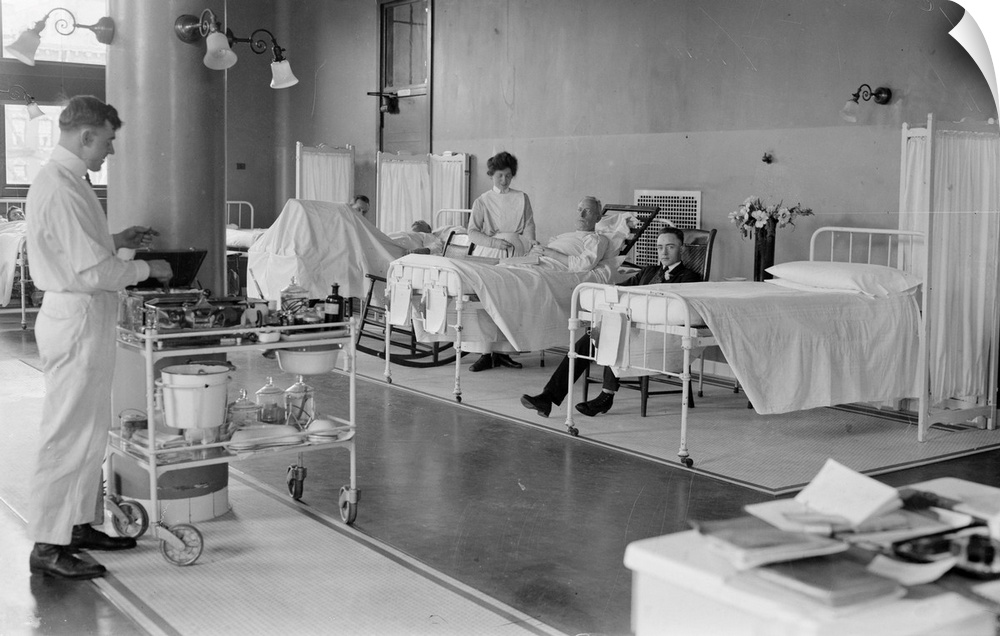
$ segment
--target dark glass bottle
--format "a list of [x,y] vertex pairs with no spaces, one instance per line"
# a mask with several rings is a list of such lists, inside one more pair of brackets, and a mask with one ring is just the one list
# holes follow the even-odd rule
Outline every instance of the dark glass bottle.
[[332,291],[327,297],[324,302],[324,321],[328,323],[340,323],[345,321],[345,299],[339,295],[339,284],[332,284]]

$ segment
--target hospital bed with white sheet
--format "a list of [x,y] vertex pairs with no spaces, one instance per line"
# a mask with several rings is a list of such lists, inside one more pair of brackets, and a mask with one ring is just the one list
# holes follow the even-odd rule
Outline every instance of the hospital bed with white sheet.
[[[544,257],[536,264],[498,264],[497,260],[473,257],[455,258],[411,254],[390,263],[386,279],[387,323],[400,327],[411,325],[419,342],[452,342],[456,351],[482,353],[491,351],[512,352],[540,351],[563,344],[569,312],[569,302],[574,288],[581,283],[614,283],[623,281],[629,274],[618,271],[622,258],[619,253],[624,244],[631,248],[639,224],[633,211],[607,215],[599,224],[598,230],[609,237],[612,247],[608,256],[588,271],[576,272],[547,263]],[[460,356],[456,356],[454,393],[457,401],[462,400]],[[390,352],[386,357],[385,378],[390,383],[392,356]],[[390,348],[386,332],[386,352]]]
[[24,220],[25,198],[0,198],[0,313],[21,313],[21,329],[27,329],[27,313],[37,311],[39,305],[38,292],[31,282],[26,245],[26,224]]
[[[687,467],[694,465],[687,447],[690,364],[701,348],[717,344],[757,413],[773,414],[855,402],[878,402],[917,397],[921,390],[922,323],[919,299],[926,300],[919,287],[925,278],[898,270],[901,252],[922,249],[922,233],[913,231],[828,227],[817,230],[811,240],[809,261],[780,264],[769,270],[776,276],[771,281],[667,284],[625,288],[591,283],[579,285],[572,294],[569,329],[571,379],[577,357],[610,366],[620,376],[661,374],[679,379],[682,387],[679,458]],[[573,347],[585,323],[599,334],[588,355],[577,354]],[[573,387],[571,381],[567,405],[566,429],[578,435],[573,419]]]

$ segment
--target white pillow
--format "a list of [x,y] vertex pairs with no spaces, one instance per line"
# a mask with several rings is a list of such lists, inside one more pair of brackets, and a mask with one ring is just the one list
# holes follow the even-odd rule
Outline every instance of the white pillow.
[[770,284],[798,291],[803,291],[815,293],[833,293],[859,295],[863,295],[861,291],[857,290],[839,289],[820,287],[798,283],[787,279],[777,278],[773,278],[763,282]]
[[908,292],[921,285],[919,279],[903,271],[886,266],[860,263],[844,263],[817,261],[794,261],[769,267],[766,271],[777,278],[784,279],[800,284],[831,289],[852,290],[876,297],[881,297]]

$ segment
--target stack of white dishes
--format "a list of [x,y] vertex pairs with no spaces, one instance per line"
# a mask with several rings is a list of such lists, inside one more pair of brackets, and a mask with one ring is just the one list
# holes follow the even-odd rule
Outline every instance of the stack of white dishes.
[[260,424],[260,425],[244,427],[234,433],[228,445],[229,449],[235,451],[247,451],[273,447],[294,445],[303,443],[303,433],[291,426],[270,424]]

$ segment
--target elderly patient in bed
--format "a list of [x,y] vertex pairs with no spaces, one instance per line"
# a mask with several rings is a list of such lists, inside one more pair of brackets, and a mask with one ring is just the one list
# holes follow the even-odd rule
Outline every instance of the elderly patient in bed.
[[389,233],[388,237],[395,243],[406,250],[406,254],[421,254],[442,255],[444,245],[440,238],[432,232],[432,228],[428,222],[423,220],[417,220],[412,224],[410,232],[397,232]]
[[606,235],[596,233],[595,228],[602,215],[602,203],[593,196],[585,196],[577,205],[576,230],[558,235],[550,239],[546,247],[536,243],[525,258],[513,259],[513,262],[523,262],[527,259],[537,258],[538,265],[552,269],[574,272],[584,272],[590,270],[610,256],[614,255],[610,239]]

